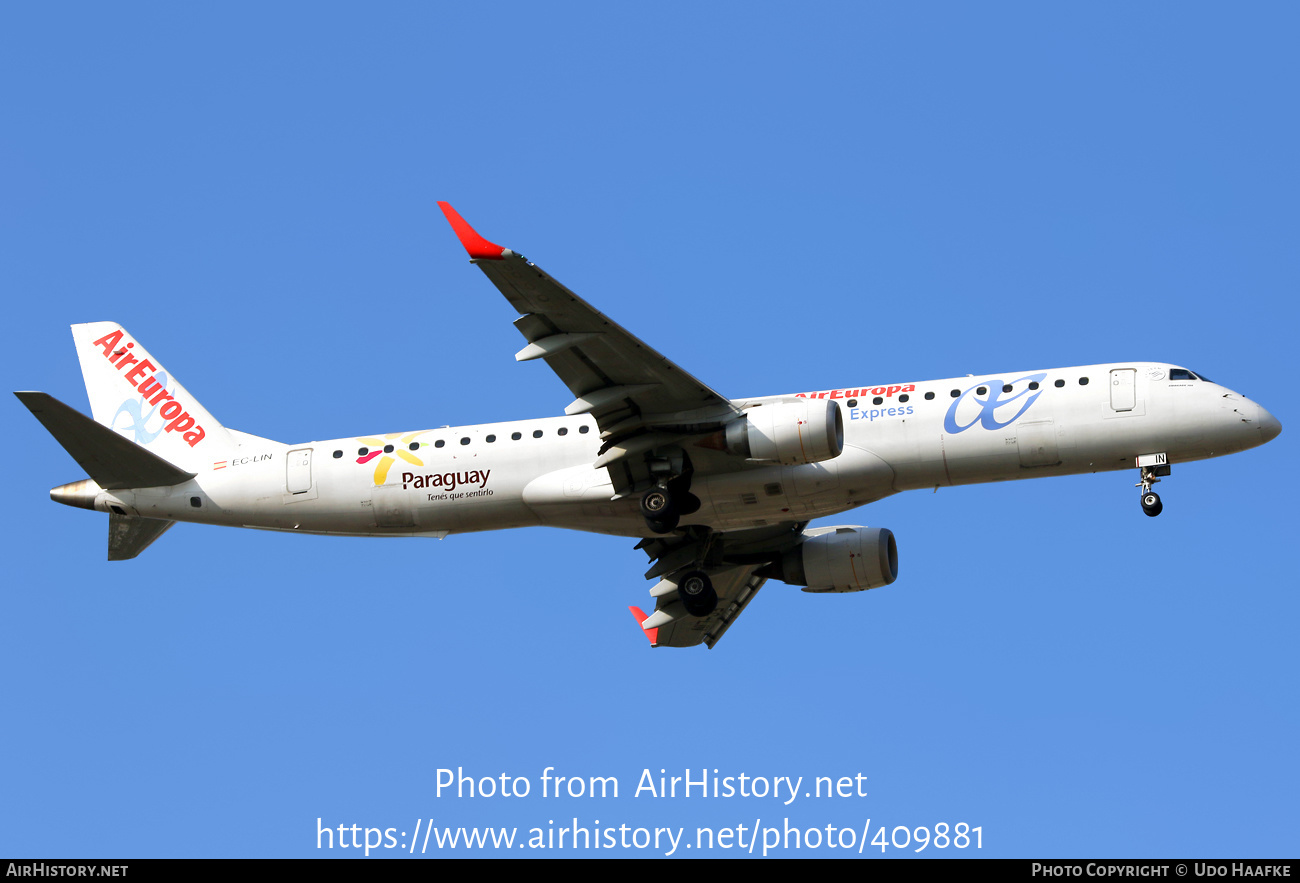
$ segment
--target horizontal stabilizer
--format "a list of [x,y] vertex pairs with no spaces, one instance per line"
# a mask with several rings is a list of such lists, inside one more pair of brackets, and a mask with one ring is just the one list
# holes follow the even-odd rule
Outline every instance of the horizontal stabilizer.
[[110,512],[110,519],[108,541],[108,560],[127,560],[135,557],[171,527],[175,522],[170,520],[131,516],[122,516]]
[[40,392],[14,392],[19,399],[100,487],[107,490],[177,485],[193,478],[195,474],[184,471],[47,394]]

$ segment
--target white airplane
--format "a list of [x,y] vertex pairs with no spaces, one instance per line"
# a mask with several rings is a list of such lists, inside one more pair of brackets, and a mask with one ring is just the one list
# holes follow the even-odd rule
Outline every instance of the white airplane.
[[321,534],[444,537],[450,533],[545,525],[634,537],[651,559],[653,613],[630,607],[653,646],[714,646],[769,578],[804,587],[807,592],[854,592],[889,585],[898,576],[898,548],[889,529],[848,526],[807,527],[810,519],[840,513],[902,491],[993,481],[1137,468],[1143,512],[1155,517],[1163,507],[1152,487],[1177,464],[1260,446],[1280,434],[1280,422],[1260,405],[1185,368],[1156,362],[1119,363],[853,387],[733,400],[709,388],[586,303],[521,255],[483,239],[446,203],[439,204],[470,257],[521,315],[514,323],[527,342],[516,360],[545,360],[575,396],[560,417],[381,434],[288,445],[224,427],[121,326],[108,321],[71,326],[94,420],[42,392],[15,393],[91,477],[52,489],[56,502],[109,513],[109,560],[134,558],[177,521]]

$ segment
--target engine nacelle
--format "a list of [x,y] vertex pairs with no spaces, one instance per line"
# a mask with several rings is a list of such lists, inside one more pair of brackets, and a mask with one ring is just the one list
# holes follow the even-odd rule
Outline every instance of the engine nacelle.
[[898,575],[898,555],[894,536],[888,529],[853,526],[838,526],[805,531],[803,541],[767,568],[764,574],[791,584],[807,586],[804,591],[817,593],[862,591],[891,584]]
[[729,452],[754,460],[791,465],[821,462],[839,456],[843,449],[844,432],[842,413],[834,400],[802,399],[796,402],[776,403],[749,408],[743,416],[726,427],[726,448]]

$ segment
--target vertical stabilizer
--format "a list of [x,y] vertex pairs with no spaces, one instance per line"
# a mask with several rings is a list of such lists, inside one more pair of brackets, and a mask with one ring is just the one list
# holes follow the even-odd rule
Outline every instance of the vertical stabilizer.
[[94,420],[186,471],[197,472],[230,455],[237,445],[224,427],[165,370],[159,361],[119,325],[110,321],[72,325],[72,331],[92,410]]

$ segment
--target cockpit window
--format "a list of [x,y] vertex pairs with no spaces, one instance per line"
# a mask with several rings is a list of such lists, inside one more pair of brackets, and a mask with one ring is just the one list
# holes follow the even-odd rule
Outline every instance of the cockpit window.
[[1172,368],[1169,373],[1169,378],[1171,381],[1184,380],[1199,380],[1197,376],[1188,370],[1180,368]]

